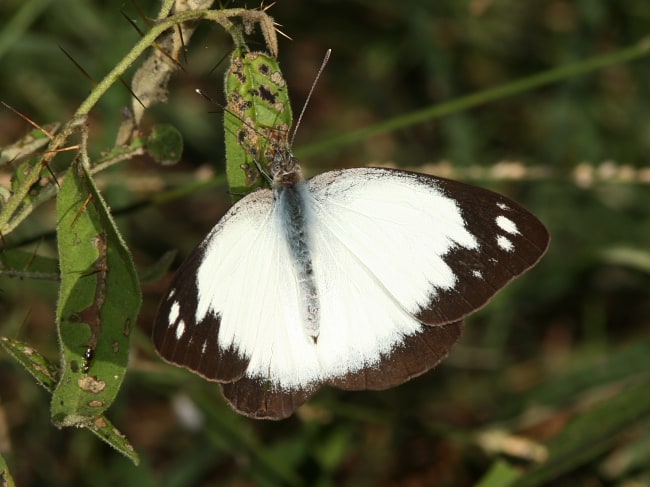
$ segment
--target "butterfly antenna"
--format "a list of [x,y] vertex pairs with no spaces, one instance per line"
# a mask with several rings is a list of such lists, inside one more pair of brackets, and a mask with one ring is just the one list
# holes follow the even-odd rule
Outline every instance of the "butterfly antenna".
[[331,49],[328,49],[325,54],[324,58],[313,82],[296,123],[294,127],[293,133],[290,142],[289,147],[292,147],[299,126],[316,85],[328,61],[331,54]]

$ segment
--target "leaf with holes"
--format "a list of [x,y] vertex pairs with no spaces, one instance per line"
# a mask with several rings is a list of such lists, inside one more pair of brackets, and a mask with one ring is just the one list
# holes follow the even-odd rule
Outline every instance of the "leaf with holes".
[[6,337],[0,337],[0,344],[8,354],[14,358],[19,363],[34,377],[38,384],[45,388],[49,393],[53,392],[59,380],[59,370],[57,366],[49,361],[34,349],[26,344]]
[[[43,356],[36,350],[22,342],[5,337],[0,337],[0,345],[35,378],[38,383],[46,389],[49,393],[53,392],[60,378],[60,372],[58,367]],[[106,443],[123,454],[135,464],[139,464],[139,457],[130,443],[123,434],[112,425],[105,416],[101,415],[83,425]],[[0,459],[0,486],[6,485],[2,481],[1,458]]]
[[231,57],[231,63],[225,78],[227,107],[224,116],[226,155],[227,165],[226,169],[229,186],[236,199],[262,185],[262,179],[257,167],[257,163],[267,172],[277,150],[288,146],[288,136],[292,121],[292,115],[286,83],[280,70],[277,60],[267,54],[246,52],[236,49]]
[[75,164],[68,173],[57,198],[58,240],[61,280],[57,313],[57,322],[61,352],[61,378],[53,395],[51,412],[54,423],[60,426],[85,425],[105,411],[113,401],[118,392],[126,371],[131,328],[135,323],[141,300],[139,284],[129,251],[125,245],[110,214],[89,173],[82,164]]

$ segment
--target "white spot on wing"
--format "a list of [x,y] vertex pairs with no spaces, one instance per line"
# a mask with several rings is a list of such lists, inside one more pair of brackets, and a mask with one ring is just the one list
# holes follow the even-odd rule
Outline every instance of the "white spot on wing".
[[472,275],[477,278],[482,279],[483,279],[483,276],[480,270],[475,269],[473,270],[472,271]]
[[183,320],[180,320],[177,326],[175,335],[177,340],[180,340],[184,333],[185,329],[185,324]]
[[510,210],[509,206],[502,202],[498,202],[496,206],[502,210],[506,211]]
[[495,221],[498,227],[510,234],[515,235],[520,234],[516,224],[511,220],[503,216],[497,216]]
[[507,252],[511,252],[514,251],[514,246],[512,242],[506,237],[501,235],[497,237],[497,243],[499,247],[503,250]]
[[168,323],[171,325],[175,324],[179,316],[180,309],[179,304],[176,300],[170,308],[170,310],[168,318]]

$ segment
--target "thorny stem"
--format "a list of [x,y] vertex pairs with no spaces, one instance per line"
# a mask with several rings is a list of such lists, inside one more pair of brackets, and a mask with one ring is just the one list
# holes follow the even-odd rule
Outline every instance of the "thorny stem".
[[[166,0],[161,8],[159,19],[155,24],[126,55],[93,89],[88,96],[80,105],[71,119],[64,125],[59,133],[51,139],[46,152],[39,162],[32,167],[19,188],[14,192],[0,212],[0,234],[4,236],[12,231],[19,222],[11,221],[16,212],[25,199],[30,189],[39,179],[42,171],[56,155],[56,151],[65,144],[69,137],[81,126],[86,123],[86,116],[104,94],[156,39],[165,31],[180,23],[204,19],[216,22],[232,35],[233,40],[238,47],[244,45],[243,35],[229,19],[233,17],[243,17],[251,21],[256,22],[263,26],[272,24],[270,17],[263,11],[249,10],[242,8],[222,10],[206,10],[186,11],[166,17],[174,5],[174,0]],[[265,32],[265,37],[270,35],[273,40],[275,32]],[[18,220],[22,221],[26,215],[22,215]],[[28,214],[31,210],[24,212]]]

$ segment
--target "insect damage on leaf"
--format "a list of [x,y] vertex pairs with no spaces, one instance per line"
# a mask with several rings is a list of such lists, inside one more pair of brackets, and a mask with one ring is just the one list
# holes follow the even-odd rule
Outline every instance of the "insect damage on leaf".
[[61,284],[57,318],[62,357],[61,378],[54,392],[52,404],[52,416],[56,424],[65,426],[84,423],[102,413],[113,401],[118,392],[125,373],[128,360],[129,337],[125,330],[137,315],[140,303],[139,284],[131,258],[106,205],[86,167],[78,163],[67,173],[57,199],[59,257],[61,272]]
[[288,135],[293,120],[288,95],[287,86],[276,60],[267,54],[256,52],[246,52],[237,48],[231,57],[231,63],[225,78],[227,106],[224,117],[228,182],[232,192],[238,195],[249,192],[263,184],[258,165],[268,174],[270,164],[274,160],[277,150],[288,146]]

